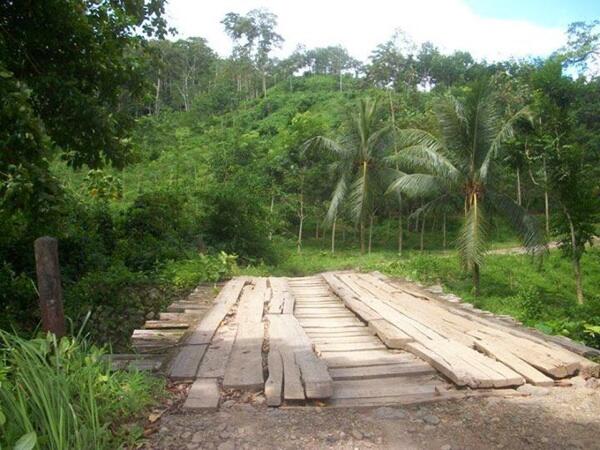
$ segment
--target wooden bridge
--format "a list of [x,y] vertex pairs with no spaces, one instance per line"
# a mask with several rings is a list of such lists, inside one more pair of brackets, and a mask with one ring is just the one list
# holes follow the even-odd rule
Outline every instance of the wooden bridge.
[[565,379],[574,375],[599,376],[600,366],[582,356],[593,350],[563,338],[548,336],[523,327],[510,318],[496,316],[459,302],[452,296],[439,296],[410,284],[395,282],[378,273],[332,272],[303,278],[234,278],[223,287],[210,309],[196,308],[191,302],[181,305],[182,311],[149,323],[151,330],[140,330],[135,341],[139,346],[151,341],[154,335],[178,341],[176,354],[169,364],[168,373],[171,378],[193,382],[184,409],[213,409],[218,407],[222,393],[229,390],[264,391],[269,406],[315,403],[335,407],[417,403],[482,395],[512,395],[516,388],[526,383],[542,386],[565,385]]

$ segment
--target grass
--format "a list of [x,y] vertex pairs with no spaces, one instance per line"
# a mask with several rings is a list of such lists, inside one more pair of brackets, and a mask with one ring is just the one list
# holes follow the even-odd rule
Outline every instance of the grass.
[[377,270],[388,275],[431,284],[441,284],[447,292],[451,292],[480,308],[499,314],[507,314],[549,333],[566,335],[600,348],[600,337],[591,333],[591,327],[600,325],[600,250],[593,248],[585,254],[582,261],[584,289],[586,296],[586,304],[582,306],[576,304],[575,287],[570,260],[562,257],[560,250],[554,250],[549,253],[542,264],[534,263],[528,255],[508,255],[488,254],[481,272],[481,291],[479,297],[473,295],[470,275],[461,268],[456,252],[435,250],[422,252],[413,249],[405,251],[401,257],[395,251],[379,246],[370,254],[361,255],[356,245],[341,246],[333,255],[328,249],[327,241],[311,239],[306,242],[301,253],[297,253],[293,241],[277,241],[281,261],[275,266],[258,265],[242,269],[242,273],[252,275],[302,276],[329,270],[354,269],[360,271],[370,271]]
[[67,337],[57,340],[53,334],[33,339],[25,339],[6,332],[0,332],[0,448],[17,448],[24,450],[39,448],[56,450],[79,449],[114,449],[134,445],[142,436],[142,428],[131,425],[148,406],[161,397],[164,382],[139,372],[112,372],[102,349],[87,345],[83,339]]

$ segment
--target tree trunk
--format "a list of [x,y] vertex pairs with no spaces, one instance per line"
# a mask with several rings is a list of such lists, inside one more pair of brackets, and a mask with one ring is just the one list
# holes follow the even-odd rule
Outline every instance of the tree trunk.
[[423,252],[424,250],[424,237],[425,223],[425,219],[424,215],[421,219],[421,223],[420,240],[420,251]]
[[443,249],[446,250],[447,244],[447,238],[446,219],[446,212],[444,212],[443,215]]
[[475,296],[479,296],[480,290],[480,268],[478,264],[474,263],[472,267],[472,278],[474,290],[474,294]]
[[521,185],[520,170],[517,166],[516,172],[517,180],[517,202],[520,207],[522,204],[522,194]]
[[332,224],[331,243],[331,253],[334,254],[335,252],[335,243],[336,225],[337,217],[334,217],[333,224]]
[[549,234],[550,232],[549,206],[548,181],[545,156],[543,159],[544,185],[544,190],[545,212],[545,221],[546,233]]
[[342,71],[340,68],[339,75],[339,87],[341,93],[343,89],[343,86]]
[[160,100],[161,80],[160,76],[161,74],[160,70],[159,68],[156,86],[155,98],[155,102],[154,115],[158,115],[160,111]]
[[268,239],[269,239],[270,242],[272,240],[273,232],[272,227],[273,229],[273,222],[272,224],[273,219],[274,203],[274,195],[271,195],[270,211],[270,215],[271,221]]
[[581,265],[580,263],[581,255],[577,248],[577,245],[575,229],[571,216],[565,207],[564,211],[568,221],[569,225],[571,242],[572,252],[572,261],[575,278],[576,286],[576,291],[577,301],[580,305],[584,303],[584,298],[582,284]]
[[303,229],[304,215],[304,208],[303,193],[301,190],[300,197],[300,208],[299,219],[300,219],[298,235],[297,248],[297,252],[301,254],[302,238]]
[[365,254],[365,231],[364,218],[361,217],[360,222],[360,250],[361,254]]
[[266,77],[266,74],[263,70],[262,75],[262,84],[263,94],[266,99],[267,96]]
[[402,255],[403,247],[403,223],[402,202],[402,197],[400,193],[399,196],[399,205],[398,226],[398,255],[400,256]]
[[369,256],[371,254],[372,246],[372,238],[373,220],[373,215],[371,215],[370,218],[369,232],[368,245],[368,252]]

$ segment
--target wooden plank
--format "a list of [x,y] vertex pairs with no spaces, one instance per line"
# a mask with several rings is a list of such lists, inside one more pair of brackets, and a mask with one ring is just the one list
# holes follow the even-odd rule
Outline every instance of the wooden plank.
[[268,315],[269,329],[269,343],[270,351],[278,351],[282,360],[283,370],[283,393],[285,400],[305,400],[304,388],[302,385],[300,369],[297,364],[293,350],[290,346],[286,331],[283,327],[280,319],[281,315]]
[[[418,304],[423,308],[429,308],[426,314],[429,318],[439,318],[444,314],[444,321],[456,329],[462,329],[467,335],[474,331],[483,331],[494,337],[489,340],[495,340],[514,350],[515,355],[529,364],[554,377],[562,377],[571,375],[578,370],[586,372],[586,367],[591,373],[595,371],[600,374],[600,366],[563,348],[526,331],[516,325],[502,321],[498,316],[482,317],[476,313],[462,309],[439,300],[429,294],[401,287],[389,281],[385,276],[377,273],[372,275],[384,286],[387,282],[396,293],[393,297],[399,302],[403,295],[411,295],[411,300],[406,299],[403,304],[403,308],[413,307]],[[414,301],[415,297],[424,301],[418,303]],[[471,344],[475,344],[474,339]]]
[[274,316],[270,317],[270,323],[276,322],[277,331],[279,336],[282,336],[283,344],[277,344],[280,349],[283,348],[286,353],[292,352],[295,362],[299,369],[305,394],[308,399],[322,399],[330,397],[332,393],[332,380],[328,372],[326,364],[317,357],[313,351],[311,341],[302,328],[296,318],[293,315],[285,314],[280,316]]
[[321,356],[330,368],[335,367],[348,367],[375,366],[389,364],[396,364],[401,363],[405,360],[405,356],[400,353],[393,353],[383,350],[364,350],[366,351],[346,352],[321,352]]
[[144,329],[187,329],[191,323],[185,321],[163,320],[147,320],[144,324]]
[[282,404],[283,384],[283,360],[278,348],[270,348],[268,356],[268,367],[269,375],[265,384],[265,392],[266,402],[268,406],[278,406]]
[[322,344],[341,343],[373,343],[380,344],[380,340],[373,336],[368,334],[364,334],[357,336],[332,336],[318,337],[310,336],[312,342],[316,345]]
[[362,324],[356,318],[352,317],[353,318],[345,319],[340,318],[336,319],[321,319],[303,318],[297,319],[303,327],[310,328],[325,328],[329,329],[334,328],[339,328],[356,327]]
[[395,326],[385,319],[378,319],[374,320],[370,320],[368,324],[369,328],[371,328],[384,343],[388,347],[394,349],[401,349],[405,343],[413,341],[414,339]]
[[346,380],[334,381],[334,390],[333,399],[354,398],[370,398],[431,393],[436,393],[435,387],[444,384],[436,375],[422,375],[411,378],[411,383],[404,379],[400,384],[396,378],[383,378],[374,383],[372,379],[354,380]]
[[283,290],[281,280],[281,278],[273,277],[269,277],[269,283],[271,287],[272,291],[272,295],[271,299],[269,303],[268,312],[270,314],[281,314],[283,311],[284,300],[283,295]]
[[218,408],[220,397],[220,392],[217,379],[215,378],[198,378],[193,383],[188,393],[188,395],[183,405],[183,410],[215,410]]
[[225,369],[234,343],[237,330],[237,324],[233,319],[230,323],[221,325],[212,340],[201,362],[198,370],[197,377],[202,378],[223,378],[225,374]]
[[197,371],[201,360],[208,346],[205,344],[203,345],[187,345],[179,349],[179,351],[171,363],[169,374],[169,378],[176,380],[193,380],[196,376]]
[[517,357],[501,345],[491,343],[487,341],[475,341],[475,348],[491,357],[498,359],[524,377],[526,381],[532,384],[540,386],[554,386],[554,381],[525,362]]
[[345,351],[352,351],[375,350],[384,350],[387,348],[379,342],[356,342],[348,343],[344,342],[342,343],[315,343],[316,349],[320,352]]
[[329,369],[330,374],[334,380],[349,380],[372,379],[377,379],[381,378],[433,374],[437,374],[436,370],[430,365],[416,359],[414,362],[371,366],[332,368]]
[[264,386],[264,380],[262,362],[262,347],[264,335],[264,326],[262,319],[265,291],[267,287],[265,278],[254,279],[254,285],[247,286],[243,289],[236,317],[238,327],[231,354],[226,367],[223,383],[224,388],[229,388],[249,390],[261,390]]
[[217,329],[225,317],[229,312],[231,308],[237,301],[243,288],[248,282],[248,278],[234,278],[225,285],[219,293],[215,300],[214,305],[194,328],[190,336],[186,342],[188,344],[209,344]]

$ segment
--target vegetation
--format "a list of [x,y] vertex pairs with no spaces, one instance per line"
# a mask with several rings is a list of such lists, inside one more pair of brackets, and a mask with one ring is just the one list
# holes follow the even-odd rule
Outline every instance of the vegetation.
[[[283,41],[275,15],[265,10],[228,13],[221,22],[235,49],[229,57],[219,57],[202,37],[174,40],[164,17],[164,0],[125,2],[86,0],[49,0],[45,2],[4,2],[0,4],[0,275],[0,352],[0,443],[5,446],[64,448],[116,448],[128,439],[115,424],[146,405],[157,384],[138,373],[110,373],[97,348],[126,349],[132,329],[200,282],[215,282],[237,273],[301,274],[351,266],[441,284],[482,308],[513,315],[548,332],[565,334],[594,346],[600,344],[599,254],[592,245],[598,233],[600,154],[600,77],[594,72],[600,52],[599,22],[571,24],[566,45],[547,58],[489,62],[476,60],[465,50],[446,55],[429,42],[417,45],[401,32],[375,48],[368,61],[359,62],[341,46],[297,50],[281,60],[271,54]],[[88,339],[39,337],[33,240],[47,234],[58,237],[66,312],[76,327],[89,318]],[[492,254],[489,249],[517,246],[520,239],[539,256]],[[561,250],[540,251],[554,240]]]
[[[31,449],[35,448],[58,449],[113,448],[126,442],[134,442],[141,436],[142,430],[133,426],[135,418],[161,394],[161,384],[159,380],[138,372],[113,372],[103,350],[89,345],[83,339],[64,337],[58,341],[52,333],[29,341],[5,332],[0,332],[1,347],[0,354],[0,445],[5,448]],[[123,418],[127,418],[128,423],[123,422]]]

